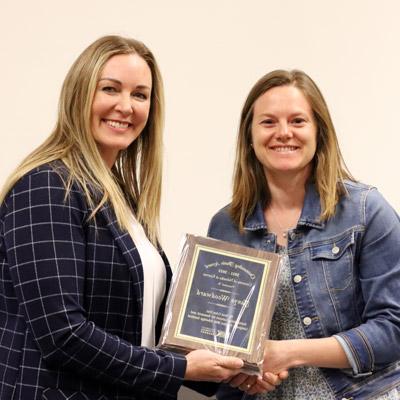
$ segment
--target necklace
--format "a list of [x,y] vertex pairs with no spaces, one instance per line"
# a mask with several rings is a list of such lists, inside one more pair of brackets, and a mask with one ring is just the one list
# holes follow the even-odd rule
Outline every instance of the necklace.
[[273,218],[281,233],[281,236],[285,239],[287,239],[288,231],[294,227],[292,226],[285,228],[280,224],[279,219],[276,214],[272,207],[269,208],[269,209]]

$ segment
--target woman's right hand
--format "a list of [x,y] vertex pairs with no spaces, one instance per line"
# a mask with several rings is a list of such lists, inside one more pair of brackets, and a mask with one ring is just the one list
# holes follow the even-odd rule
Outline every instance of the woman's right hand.
[[244,364],[241,359],[234,357],[220,355],[208,350],[194,350],[186,355],[187,365],[184,380],[222,382],[220,381],[228,380],[239,373]]

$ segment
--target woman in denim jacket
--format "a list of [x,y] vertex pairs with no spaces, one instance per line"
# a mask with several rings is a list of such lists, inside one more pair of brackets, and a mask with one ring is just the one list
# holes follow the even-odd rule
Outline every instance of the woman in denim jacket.
[[345,167],[327,106],[317,86],[304,72],[276,70],[262,77],[250,91],[242,112],[238,137],[232,202],[213,217],[208,234],[215,238],[282,254],[283,260],[277,304],[265,353],[264,372],[282,373],[290,369],[289,378],[276,387],[261,384],[253,378],[239,375],[220,388],[217,399],[253,398],[256,394],[258,399],[400,399],[400,308],[399,286],[400,278],[400,225],[398,215],[375,188],[356,182]]

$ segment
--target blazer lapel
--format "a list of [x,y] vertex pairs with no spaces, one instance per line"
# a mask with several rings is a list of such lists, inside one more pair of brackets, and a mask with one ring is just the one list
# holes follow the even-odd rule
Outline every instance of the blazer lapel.
[[[134,288],[136,292],[136,298],[142,314],[143,310],[143,302],[144,280],[143,269],[139,253],[129,233],[127,232],[122,232],[118,225],[114,212],[109,205],[104,205],[99,211],[105,219],[108,227],[112,233],[126,261],[133,279],[134,284]],[[166,290],[162,304],[161,304],[155,328],[156,332],[156,342],[159,339],[161,332],[164,316],[164,311],[171,281],[172,273],[168,259],[159,245],[157,249],[158,250],[164,262],[166,270]]]
[[143,269],[140,256],[138,251],[129,233],[121,231],[113,211],[109,205],[104,205],[99,212],[103,215],[110,230],[127,263],[130,272],[133,278],[134,288],[136,292],[136,299],[141,310],[143,310],[143,300],[144,280]]

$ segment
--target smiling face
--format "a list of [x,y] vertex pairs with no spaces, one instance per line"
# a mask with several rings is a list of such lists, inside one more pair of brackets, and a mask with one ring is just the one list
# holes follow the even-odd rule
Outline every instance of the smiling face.
[[92,133],[102,157],[108,166],[112,167],[120,151],[125,149],[140,135],[146,124],[149,115],[152,84],[152,76],[150,68],[144,60],[136,54],[122,54],[111,57],[105,64],[99,79],[92,104],[91,123]]
[[310,104],[300,90],[294,86],[279,86],[270,89],[258,98],[254,104],[252,126],[252,143],[257,158],[262,165],[267,178],[271,174],[277,176],[302,174],[306,180],[310,175],[312,168],[312,161],[316,151],[317,141],[317,127]]

